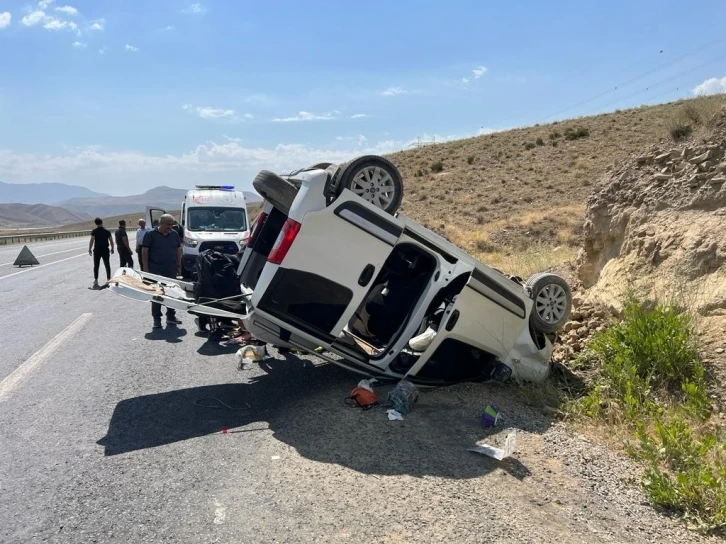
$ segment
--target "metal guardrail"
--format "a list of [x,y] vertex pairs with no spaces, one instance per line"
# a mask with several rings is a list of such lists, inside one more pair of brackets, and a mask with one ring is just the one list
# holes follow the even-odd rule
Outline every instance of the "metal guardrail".
[[55,232],[18,234],[7,236],[0,236],[0,245],[7,245],[32,241],[60,239],[84,236],[90,236],[92,231],[90,230],[75,231]]

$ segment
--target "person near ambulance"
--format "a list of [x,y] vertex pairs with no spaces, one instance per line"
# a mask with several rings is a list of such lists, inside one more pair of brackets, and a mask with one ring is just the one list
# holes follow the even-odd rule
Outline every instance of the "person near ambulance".
[[[171,214],[165,214],[160,217],[158,227],[144,234],[142,249],[142,258],[144,270],[149,273],[174,279],[181,274],[181,260],[182,256],[181,241],[178,234],[173,228],[175,220]],[[161,304],[151,301],[151,308],[153,323],[153,328],[162,328],[161,317],[162,313]],[[177,318],[175,310],[167,307],[166,314],[166,322],[173,325],[181,324],[181,320]]]

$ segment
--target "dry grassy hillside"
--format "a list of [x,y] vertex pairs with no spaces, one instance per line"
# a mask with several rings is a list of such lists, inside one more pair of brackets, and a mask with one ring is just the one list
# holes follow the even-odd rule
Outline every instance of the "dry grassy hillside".
[[401,171],[405,181],[405,195],[401,212],[415,219],[491,265],[524,275],[572,259],[581,245],[581,231],[586,199],[593,185],[616,163],[661,140],[671,140],[699,124],[708,114],[725,103],[723,95],[645,107],[502,132],[403,151],[388,156]]

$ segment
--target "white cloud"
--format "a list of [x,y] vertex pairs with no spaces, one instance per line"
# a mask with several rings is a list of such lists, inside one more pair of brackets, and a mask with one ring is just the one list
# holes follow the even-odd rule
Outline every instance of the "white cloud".
[[85,48],[87,47],[87,43],[79,42],[80,41],[76,41],[74,42],[73,42],[72,46],[76,48]]
[[363,146],[367,144],[368,143],[368,139],[363,135],[359,135],[358,138],[358,144],[359,146]]
[[197,107],[196,109],[197,113],[201,118],[206,119],[210,119],[231,118],[235,117],[235,111],[230,109],[223,109],[210,107]]
[[131,52],[136,52],[140,50],[136,47],[132,45],[126,44],[124,48],[126,51]]
[[473,75],[474,79],[478,79],[482,77],[488,70],[487,67],[483,66],[478,66],[478,67],[472,70]]
[[66,29],[73,30],[77,30],[78,28],[77,24],[70,21],[66,21],[50,17],[49,17],[43,25],[45,29],[52,30],[62,30]]
[[400,87],[391,87],[379,93],[383,96],[395,96],[404,94],[408,94],[409,91],[406,90]]
[[166,32],[173,31],[175,28],[176,27],[172,25],[168,25],[161,30]]
[[350,116],[350,119],[358,119],[371,117],[370,115],[361,113],[357,113],[359,114],[354,114]]
[[486,127],[482,127],[477,131],[476,135],[478,136],[490,134],[502,131],[504,129],[497,129]]
[[182,10],[183,13],[187,13],[201,15],[207,13],[207,8],[203,5],[199,3],[195,3]]
[[252,119],[252,115],[247,113],[239,117],[234,109],[215,108],[210,106],[199,107],[195,107],[191,104],[187,103],[182,105],[183,111],[193,112],[202,119],[211,120],[222,120],[228,122],[237,122]]
[[244,118],[247,119],[252,119],[255,117],[251,114],[247,113],[245,115],[244,113]]
[[715,77],[706,80],[697,86],[692,91],[694,95],[707,95],[725,93],[726,91],[726,77],[720,78],[721,79]]
[[98,51],[98,53],[102,55],[105,54],[107,48],[105,46],[101,48]]
[[327,120],[331,120],[336,119],[336,115],[340,112],[335,111],[327,113],[317,114],[312,113],[304,111],[300,111],[296,116],[283,118],[277,118],[273,119],[273,122],[293,122],[308,121]]
[[47,18],[45,12],[40,10],[36,10],[31,12],[27,15],[23,17],[21,21],[24,25],[29,26],[33,26],[42,22]]
[[465,85],[469,83],[469,79],[467,78],[463,78],[462,77],[461,82]]
[[55,8],[55,11],[63,13],[70,16],[74,16],[78,15],[78,11],[75,7],[68,5],[64,6]]
[[38,3],[38,7],[42,10],[47,9],[53,2],[53,0],[40,0]]
[[4,12],[0,13],[0,29],[3,29],[9,26],[11,22],[12,15],[8,12]]
[[97,19],[93,21],[91,21],[91,26],[90,24],[89,30],[98,31],[103,31],[105,26],[105,19],[101,18],[102,19]]
[[40,180],[86,183],[98,189],[103,188],[98,180],[102,178],[105,190],[112,192],[118,191],[119,183],[133,177],[133,182],[123,185],[124,190],[140,192],[161,184],[184,187],[205,174],[209,180],[226,178],[231,174],[247,178],[263,168],[278,172],[295,169],[318,162],[343,162],[364,154],[386,154],[403,149],[402,143],[390,140],[363,147],[355,146],[345,149],[324,149],[301,144],[281,144],[271,147],[244,147],[240,142],[227,140],[221,143],[207,142],[181,154],[147,154],[136,150],[106,151],[96,146],[55,155],[51,154],[22,153],[0,149],[0,179],[12,182],[36,182]]

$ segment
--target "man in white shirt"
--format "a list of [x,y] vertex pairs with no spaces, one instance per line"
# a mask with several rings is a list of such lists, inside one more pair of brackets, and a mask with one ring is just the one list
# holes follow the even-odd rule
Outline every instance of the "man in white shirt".
[[138,220],[138,225],[139,227],[136,232],[136,252],[138,256],[139,260],[139,268],[143,271],[142,244],[143,246],[144,235],[153,229],[146,226],[146,221],[142,218]]

